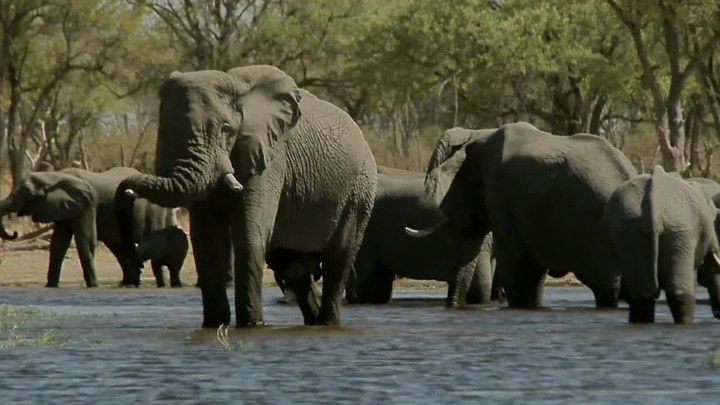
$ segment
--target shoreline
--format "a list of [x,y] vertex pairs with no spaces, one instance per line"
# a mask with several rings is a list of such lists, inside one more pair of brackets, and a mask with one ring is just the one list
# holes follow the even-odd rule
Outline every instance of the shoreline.
[[[47,249],[40,246],[31,250],[9,250],[0,243],[0,287],[42,287],[46,280],[48,254]],[[99,288],[116,288],[122,277],[119,265],[107,248],[101,245],[96,251],[95,264]],[[71,247],[63,264],[60,280],[60,287],[84,287],[81,268],[75,249]],[[394,288],[424,290],[447,289],[447,283],[431,280],[416,280],[403,278],[395,280]],[[180,274],[184,286],[193,288],[197,280],[192,253],[190,251]],[[582,286],[573,275],[568,275],[558,279],[547,277],[545,286],[552,287],[577,287]],[[141,275],[141,288],[155,288],[155,280],[147,263]],[[263,275],[263,287],[275,286],[273,274],[269,269],[265,269]]]

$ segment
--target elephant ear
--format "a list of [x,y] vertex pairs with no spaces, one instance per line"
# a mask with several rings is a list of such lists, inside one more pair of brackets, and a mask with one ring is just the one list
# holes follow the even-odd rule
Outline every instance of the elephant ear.
[[461,149],[452,155],[452,156],[437,167],[427,173],[425,183],[426,193],[439,205],[442,201],[450,186],[455,176],[464,162],[466,155],[464,149]]
[[275,146],[282,136],[295,126],[301,116],[300,105],[300,95],[297,86],[292,78],[281,70],[275,67],[266,65],[255,65],[231,69],[227,71],[229,75],[238,80],[239,98],[237,107],[242,115],[242,122],[239,137],[236,144],[243,153],[241,171],[240,175],[244,178],[261,173],[272,159]]
[[442,137],[438,141],[429,160],[426,173],[429,173],[451,157],[469,141],[472,139],[472,131],[459,127],[455,127],[445,131]]
[[82,179],[67,175],[62,175],[55,181],[47,183],[40,183],[39,198],[38,202],[33,208],[32,218],[34,222],[46,223],[59,221],[68,219],[79,215],[91,206],[95,198],[92,188],[87,182]]

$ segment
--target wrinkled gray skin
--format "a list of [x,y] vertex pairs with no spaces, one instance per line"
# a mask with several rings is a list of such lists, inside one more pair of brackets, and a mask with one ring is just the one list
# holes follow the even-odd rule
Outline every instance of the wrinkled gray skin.
[[[115,219],[114,204],[115,190],[123,179],[140,173],[135,169],[119,167],[98,174],[75,168],[48,172],[31,172],[13,192],[0,202],[0,217],[13,213],[23,216],[31,216],[33,223],[54,223],[50,245],[48,270],[46,287],[58,287],[62,264],[71,241],[74,236],[86,286],[91,287],[97,286],[94,258],[95,249],[99,240],[105,244],[121,264],[123,275],[121,285],[139,286],[139,270],[124,265],[131,255],[120,243],[120,233]],[[161,229],[176,223],[175,215],[172,210],[152,204],[145,200],[138,200],[133,209],[129,221],[133,223],[135,235],[138,238],[156,229]],[[18,233],[11,235],[0,224],[0,235],[4,239],[14,239]],[[156,279],[158,288],[164,286],[164,280]]]
[[447,221],[422,231],[407,229],[409,233],[422,237],[447,227],[454,227],[469,236],[483,236],[492,231],[497,264],[496,271],[511,307],[537,307],[541,305],[544,280],[549,270],[554,276],[573,271],[578,279],[593,290],[597,307],[617,307],[620,286],[618,265],[612,250],[609,234],[603,223],[603,209],[613,190],[622,183],[637,174],[629,160],[602,138],[592,135],[556,136],[539,130],[529,123],[507,124],[489,135],[478,138],[465,147],[466,157],[439,206]]
[[163,272],[163,267],[167,267],[169,274],[171,287],[182,287],[182,283],[180,277],[180,271],[183,265],[188,252],[189,244],[187,236],[182,228],[173,225],[165,228],[153,231],[142,237],[137,246],[137,251],[139,259],[144,262],[150,260],[153,273],[156,279],[162,281],[163,286],[165,283]]
[[[249,66],[226,71],[175,72],[162,85],[156,157],[156,175],[133,176],[120,185],[117,195],[120,205],[118,220],[124,225],[130,196],[137,195],[167,207],[188,206],[190,214],[190,233],[203,301],[203,327],[213,327],[230,322],[230,309],[225,289],[225,271],[228,267],[230,245],[234,250],[235,314],[238,327],[264,324],[262,301],[262,273],[267,253],[280,248],[296,252],[317,254],[322,260],[323,291],[319,311],[304,319],[306,324],[339,325],[342,293],[372,208],[376,184],[377,168],[370,149],[359,128],[349,116],[337,107],[297,87],[292,79],[279,69],[269,66]],[[131,229],[124,229],[125,243],[132,246]]]
[[693,324],[695,305],[695,286],[696,278],[708,287],[713,315],[720,320],[720,261],[716,255],[720,249],[714,225],[718,211],[711,199],[704,195],[700,187],[684,181],[678,176],[666,173],[660,166],[656,166],[651,174],[643,174],[626,181],[615,190],[606,207],[605,215],[611,234],[612,242],[619,259],[621,272],[628,296],[630,323],[654,323],[656,293],[660,290],[664,290],[675,324]]
[[[384,304],[391,300],[393,283],[396,276],[413,279],[445,281],[449,285],[446,303],[447,307],[457,307],[467,303],[487,303],[491,301],[494,270],[491,235],[485,238],[467,238],[451,229],[443,229],[425,238],[413,238],[404,232],[405,225],[420,228],[428,227],[442,220],[443,216],[438,207],[424,192],[424,173],[417,176],[401,178],[391,175],[378,174],[378,188],[372,215],[365,232],[362,245],[356,259],[354,276],[346,289],[347,302]],[[458,285],[458,280],[465,276],[462,272],[469,272],[472,282],[468,285]]]

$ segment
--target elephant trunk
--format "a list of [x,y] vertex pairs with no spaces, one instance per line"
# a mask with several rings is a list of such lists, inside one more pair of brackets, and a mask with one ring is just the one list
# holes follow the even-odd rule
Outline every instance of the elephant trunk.
[[168,208],[188,207],[211,191],[221,179],[232,191],[242,191],[243,187],[235,178],[233,174],[234,170],[228,156],[223,154],[217,160],[216,164],[208,164],[204,161],[190,158],[181,160],[170,170],[170,174],[166,176],[142,175],[131,176],[123,181],[116,191],[130,197],[138,197],[146,199],[152,203]]
[[6,198],[0,201],[0,238],[4,240],[12,240],[17,239],[19,233],[15,232],[11,234],[7,231],[2,220],[3,217],[11,212],[13,212],[14,198],[13,199],[14,194],[11,194]]
[[143,266],[141,258],[138,254],[136,247],[138,231],[134,228],[133,207],[135,198],[144,198],[150,202],[167,208],[188,207],[205,196],[215,188],[221,179],[232,190],[238,192],[243,188],[233,175],[234,170],[227,154],[218,154],[214,161],[201,158],[202,154],[192,154],[188,157],[176,160],[175,165],[168,170],[168,176],[140,175],[132,176],[122,181],[116,190],[115,201],[115,212],[122,246],[129,254],[127,266],[134,269],[130,280],[123,280],[124,284],[139,284],[140,270]]

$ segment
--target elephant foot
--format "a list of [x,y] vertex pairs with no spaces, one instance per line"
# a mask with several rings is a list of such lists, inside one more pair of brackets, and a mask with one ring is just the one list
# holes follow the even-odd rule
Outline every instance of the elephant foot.
[[629,323],[655,323],[655,299],[628,299],[629,309]]
[[165,282],[159,283],[161,282],[156,282],[156,287],[159,288],[165,288],[166,286]]
[[247,323],[239,324],[241,323],[236,323],[236,327],[241,328],[259,327],[267,325],[265,321],[252,321]]
[[45,284],[44,287],[49,288],[59,288],[59,284],[56,282],[50,283],[52,282],[49,282]]
[[670,308],[673,318],[675,324],[691,324],[694,322],[695,302],[695,297],[690,294],[679,294],[675,295],[666,293],[667,303]]
[[176,282],[178,283],[171,283],[171,288],[182,288],[183,286],[184,285],[180,282]]
[[139,282],[136,283],[134,282],[121,281],[118,286],[118,287],[125,288],[138,288],[139,286]]
[[619,297],[615,290],[609,289],[611,290],[593,290],[594,295],[595,299],[595,304],[597,309],[614,309],[618,307],[619,301]]
[[87,283],[86,286],[88,288],[97,288],[98,286],[99,285],[95,282],[91,283]]

